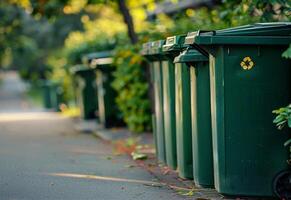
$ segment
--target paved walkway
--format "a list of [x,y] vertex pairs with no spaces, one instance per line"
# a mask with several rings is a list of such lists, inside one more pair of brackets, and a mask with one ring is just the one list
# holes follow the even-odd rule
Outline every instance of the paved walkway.
[[93,199],[104,200],[155,200],[164,199],[171,200],[182,199],[182,197],[166,187],[160,185],[151,174],[138,167],[131,167],[135,165],[127,156],[113,156],[111,147],[95,137],[91,135],[81,134],[74,131],[72,120],[53,113],[40,112],[28,103],[24,94],[24,85],[14,73],[8,73],[3,76],[3,80],[0,87],[0,200],[38,200],[49,199],[56,200],[60,199],[77,200]]

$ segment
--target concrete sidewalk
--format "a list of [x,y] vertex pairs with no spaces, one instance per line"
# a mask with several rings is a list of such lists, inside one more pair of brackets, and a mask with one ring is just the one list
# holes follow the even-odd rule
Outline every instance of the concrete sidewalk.
[[90,199],[107,200],[128,200],[132,199],[145,200],[154,200],[163,199],[172,200],[188,198],[180,195],[157,181],[154,176],[138,166],[127,156],[119,156],[113,155],[111,146],[89,134],[81,134],[75,131],[73,127],[73,121],[54,113],[37,112],[35,108],[26,103],[24,95],[24,86],[14,73],[5,75],[0,88],[0,199],[26,200],[31,200],[50,199],[55,200],[59,199],[80,200]]

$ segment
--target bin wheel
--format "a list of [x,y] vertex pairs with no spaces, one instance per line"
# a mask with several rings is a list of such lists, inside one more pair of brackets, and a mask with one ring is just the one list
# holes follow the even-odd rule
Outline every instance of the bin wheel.
[[277,174],[273,181],[273,190],[276,196],[281,199],[284,200],[291,200],[291,170],[284,170]]

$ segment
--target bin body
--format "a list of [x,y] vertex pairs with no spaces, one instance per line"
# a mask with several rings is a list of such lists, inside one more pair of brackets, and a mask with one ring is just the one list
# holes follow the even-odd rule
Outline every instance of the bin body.
[[163,99],[164,101],[163,94],[163,74],[162,64],[163,56],[162,47],[165,41],[163,40],[156,41],[150,42],[143,44],[142,55],[148,59],[149,63],[151,79],[153,89],[154,103],[154,113],[152,116],[152,124],[155,143],[156,152],[158,160],[162,162],[162,163],[166,163],[165,135],[164,128],[164,120]]
[[[278,131],[272,121],[274,117],[272,110],[289,104],[291,100],[291,64],[290,60],[282,58],[282,52],[287,49],[288,45],[291,41],[290,36],[284,36],[284,28],[276,33],[277,25],[268,29],[269,24],[263,25],[260,24],[253,27],[246,26],[247,30],[241,26],[236,30],[218,31],[212,35],[208,33],[197,36],[194,40],[202,49],[210,52],[210,68],[211,102],[213,141],[215,187],[221,193],[232,195],[272,196],[272,180],[280,171],[287,168],[288,151],[282,144],[287,140],[288,134]],[[285,31],[290,35],[291,31],[289,24]],[[256,33],[249,32],[250,28]]]
[[47,82],[47,84],[43,84],[42,86],[43,92],[43,99],[44,107],[47,109],[51,109],[53,107],[52,103],[51,92],[52,94],[51,87]]
[[177,168],[177,153],[176,130],[176,121],[175,98],[175,69],[174,58],[179,55],[180,51],[184,48],[184,43],[185,35],[179,35],[175,36],[167,37],[165,45],[163,45],[163,58],[162,63],[163,85],[163,105],[164,123],[165,143],[165,147],[167,164],[170,168],[175,169]]
[[76,86],[76,98],[78,106],[80,109],[81,113],[81,117],[86,120],[96,118],[96,117],[95,113],[98,108],[97,101],[97,97],[96,92],[97,94],[96,87],[96,78],[94,70],[84,66],[75,66],[74,73],[76,77],[75,76]]
[[60,111],[59,105],[60,105],[62,98],[62,89],[59,84],[60,83],[49,80],[43,80],[42,82],[41,80],[41,85],[43,93],[43,103],[45,108],[48,109],[52,109],[56,111]]
[[112,88],[111,84],[113,80],[112,71],[108,65],[106,69],[99,69],[97,66],[96,73],[96,79],[98,94],[98,111],[99,121],[102,126],[106,128],[107,128],[121,124],[120,113],[118,110],[115,100],[117,94],[115,90]]
[[194,172],[193,177],[195,184],[204,187],[213,187],[214,183],[213,166],[213,157],[211,119],[210,93],[209,72],[209,68],[207,60],[206,62],[195,63],[195,65],[190,67],[191,91],[191,111],[192,131],[193,153],[193,170]]
[[93,53],[94,57],[91,61],[91,66],[94,67],[96,80],[97,89],[98,103],[98,116],[100,125],[104,127],[104,128],[108,128],[116,126],[123,126],[124,124],[122,119],[122,115],[116,103],[116,99],[117,93],[111,85],[114,79],[113,74],[115,67],[112,63],[113,63],[112,52],[108,51]]
[[75,76],[74,79],[75,95],[76,104],[77,106],[80,110],[80,114],[82,119],[84,119],[84,107],[82,91],[83,91],[84,85],[85,84],[83,79],[79,76]]
[[192,179],[193,177],[193,170],[192,147],[191,123],[190,92],[190,69],[186,64],[176,63],[175,66],[175,90],[176,96],[175,94],[176,124],[176,130],[177,152],[177,161],[179,176],[183,178],[187,178]]
[[155,110],[155,124],[152,126],[156,128],[156,133],[157,147],[156,145],[158,159],[164,163],[166,163],[165,140],[164,127],[164,123],[163,102],[163,81],[162,70],[161,61],[157,60],[159,61],[153,61],[152,64],[153,73],[154,89]]
[[83,110],[83,115],[84,119],[92,119],[96,118],[95,113],[97,109],[96,87],[95,82],[95,76],[93,72],[91,71],[87,71],[82,77],[84,80],[84,87],[82,88]]
[[192,136],[193,160],[193,177],[195,185],[205,187],[214,187],[213,163],[212,142],[211,117],[210,94],[209,65],[208,57],[191,48],[189,48],[182,53],[174,60],[177,62],[186,63],[190,70],[190,78],[191,114]]
[[173,60],[164,60],[163,62],[162,60],[163,88],[163,104],[164,124],[165,142],[166,162],[169,167],[173,169],[177,169],[177,159],[176,136],[176,127],[175,104],[175,72],[174,67]]

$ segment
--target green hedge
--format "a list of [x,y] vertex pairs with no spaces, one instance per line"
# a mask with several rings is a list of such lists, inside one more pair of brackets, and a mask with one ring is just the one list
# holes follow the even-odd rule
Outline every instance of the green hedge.
[[147,131],[151,129],[150,102],[148,95],[148,90],[149,86],[145,77],[145,72],[144,61],[143,57],[139,54],[139,50],[140,46],[128,46],[116,50],[115,59],[116,70],[113,75],[114,75],[115,79],[112,84],[113,87],[118,93],[116,100],[118,106],[122,113],[125,122],[130,130],[134,132],[142,132]]

